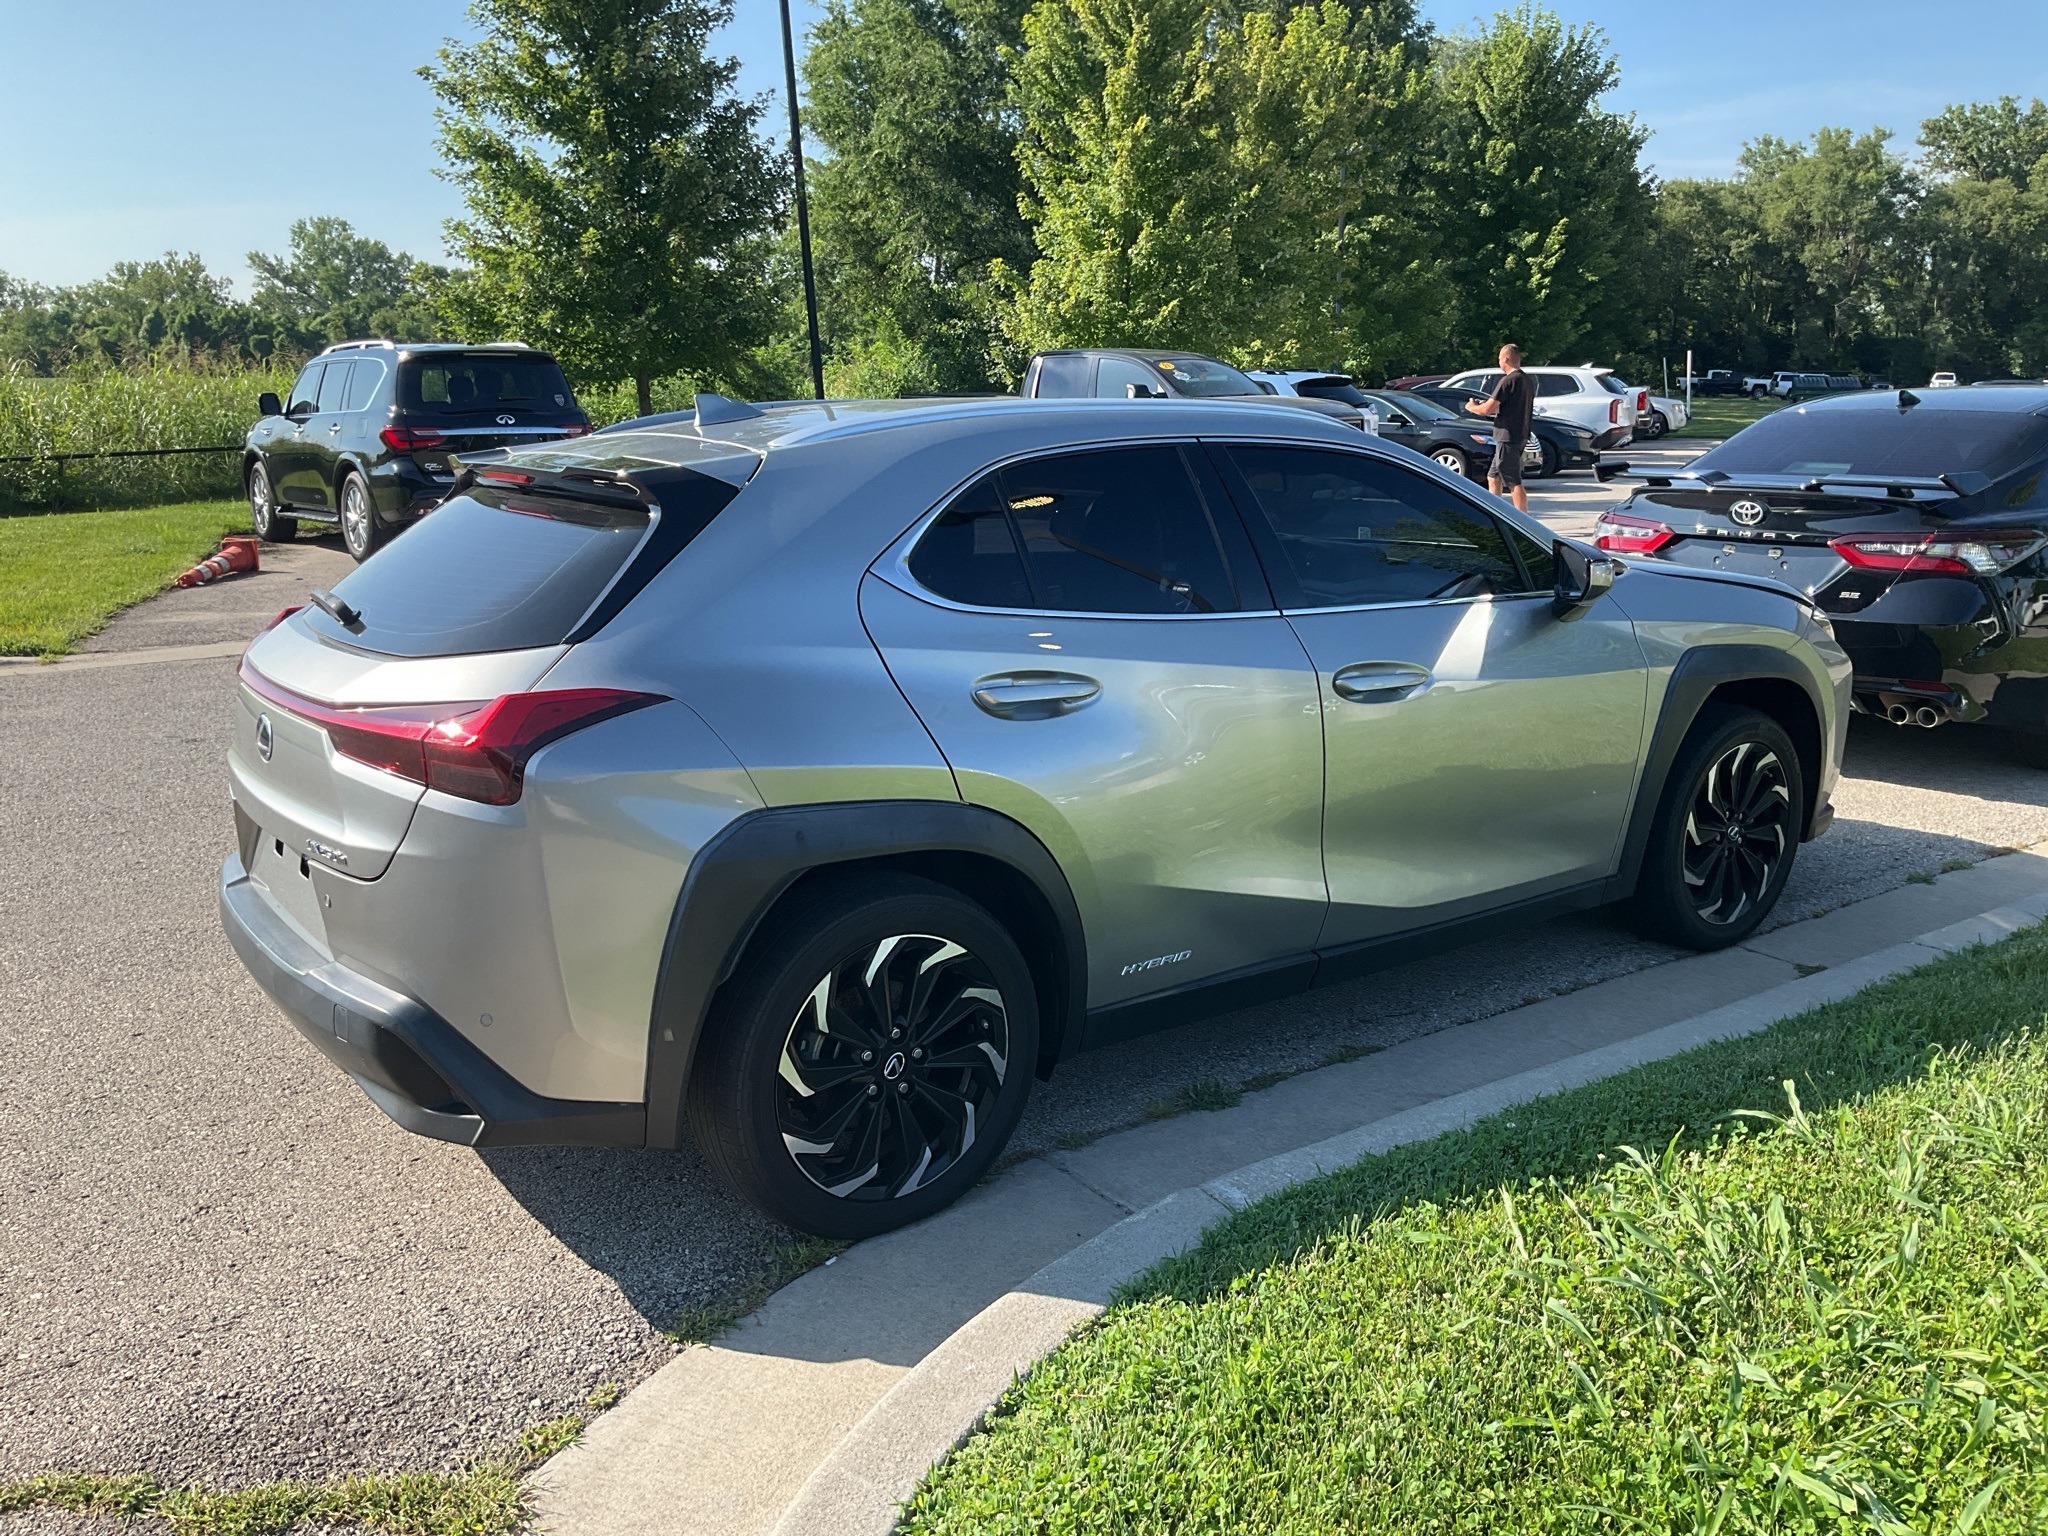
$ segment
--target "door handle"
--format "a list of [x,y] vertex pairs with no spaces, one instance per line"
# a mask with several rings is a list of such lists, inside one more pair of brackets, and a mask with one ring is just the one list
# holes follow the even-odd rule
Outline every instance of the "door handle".
[[1332,686],[1339,697],[1351,702],[1371,704],[1392,703],[1410,697],[1429,686],[1433,675],[1428,668],[1413,663],[1392,661],[1354,663],[1340,669],[1333,675]]
[[342,429],[342,424],[336,423],[328,429],[330,435],[338,434]]
[[998,718],[1031,720],[1050,718],[1083,708],[1098,697],[1102,687],[1095,679],[1075,674],[1051,672],[1020,672],[984,677],[974,682],[972,696],[975,704],[985,712]]

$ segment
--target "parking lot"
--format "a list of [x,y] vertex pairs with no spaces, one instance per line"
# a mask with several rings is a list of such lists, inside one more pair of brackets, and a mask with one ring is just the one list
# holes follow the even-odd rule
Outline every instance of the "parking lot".
[[[631,1384],[674,1351],[662,1328],[747,1282],[788,1239],[718,1187],[695,1154],[541,1149],[474,1152],[401,1133],[299,1039],[248,978],[220,933],[214,907],[217,865],[232,840],[223,761],[231,655],[152,656],[166,648],[221,652],[346,561],[330,542],[296,546],[261,576],[159,599],[116,622],[82,663],[0,668],[0,985],[12,1038],[11,1106],[0,1128],[0,1177],[11,1194],[0,1235],[0,1476],[72,1466],[232,1484],[285,1475],[452,1465],[540,1420],[578,1407],[600,1383]],[[1039,1090],[1014,1146],[1020,1156],[1132,1121],[1191,1085],[1311,1068],[1339,1051],[1413,1037],[1660,962],[1671,955],[1598,914],[1575,917],[1295,1001],[1235,1015],[1078,1059]],[[1774,923],[1792,922],[1998,850],[2048,840],[2048,774],[2007,763],[1996,740],[1964,728],[1908,732],[1857,720],[1833,832],[1803,851]],[[1531,486],[1534,511],[1573,533],[1623,490],[1579,477]],[[1632,452],[1637,462],[1682,462],[1689,449]]]

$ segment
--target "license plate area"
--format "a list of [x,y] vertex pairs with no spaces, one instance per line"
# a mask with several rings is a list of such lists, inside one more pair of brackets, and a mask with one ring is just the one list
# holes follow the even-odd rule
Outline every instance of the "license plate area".
[[268,894],[274,907],[306,940],[324,954],[330,953],[326,940],[321,895],[317,885],[318,872],[296,849],[268,830],[259,828],[253,862],[249,866],[250,878]]

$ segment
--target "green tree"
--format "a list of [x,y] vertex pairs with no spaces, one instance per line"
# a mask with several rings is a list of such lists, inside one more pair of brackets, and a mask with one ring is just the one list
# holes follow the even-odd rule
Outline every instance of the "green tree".
[[1458,301],[1445,362],[1468,364],[1488,358],[1501,343],[1515,340],[1533,360],[1611,351],[1640,331],[1630,312],[1636,294],[1631,276],[1652,206],[1652,191],[1637,162],[1645,134],[1633,118],[1606,110],[1599,101],[1619,80],[1618,66],[1595,26],[1566,27],[1555,15],[1526,2],[1474,36],[1449,39],[1437,53],[1438,131],[1435,228]]
[[1923,164],[1934,180],[1921,211],[1921,236],[1927,251],[1930,330],[1934,333],[1939,363],[1968,375],[2048,376],[2048,316],[2039,299],[2048,286],[2048,108],[2037,98],[2024,109],[2008,96],[1995,103],[1954,106],[1922,125]]
[[1041,254],[1026,273],[997,268],[1015,291],[1005,328],[1021,350],[1064,344],[1180,345],[1215,352],[1240,362],[1369,366],[1390,349],[1381,327],[1400,324],[1404,294],[1429,285],[1430,267],[1399,208],[1414,114],[1422,94],[1420,33],[1408,4],[1232,5],[1206,0],[1043,0],[1025,19],[1026,47],[1015,68],[1025,202]]
[[469,334],[515,334],[550,346],[579,381],[633,380],[641,409],[650,409],[652,380],[681,372],[709,380],[740,378],[773,324],[773,297],[766,284],[773,236],[784,199],[784,170],[756,129],[762,104],[735,96],[736,61],[707,54],[709,35],[731,15],[730,0],[475,0],[469,11],[484,35],[474,44],[449,43],[422,73],[439,96],[440,149],[468,212],[448,225],[451,244],[471,265],[443,289],[446,311]]
[[833,0],[811,35],[804,66],[808,130],[831,155],[808,166],[823,315],[837,392],[888,394],[984,389],[993,377],[997,336],[988,273],[994,261],[1026,269],[1035,247],[1019,206],[1016,115],[1010,107],[1006,51],[1022,43],[1021,18],[1030,0]]
[[296,346],[313,348],[346,339],[381,336],[396,340],[430,340],[442,332],[429,289],[448,274],[426,266],[372,238],[358,235],[347,221],[333,216],[296,220],[290,228],[288,253],[282,257],[252,251],[247,260],[256,279],[251,300],[257,312],[275,321]]

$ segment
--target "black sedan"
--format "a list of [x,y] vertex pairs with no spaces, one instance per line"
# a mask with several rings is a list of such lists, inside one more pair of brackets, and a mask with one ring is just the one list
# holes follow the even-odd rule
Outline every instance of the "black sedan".
[[1855,708],[1902,725],[1981,724],[2004,730],[2025,760],[2048,767],[2048,399],[2048,387],[2031,385],[1843,395],[1787,408],[1754,423],[1673,475],[1645,475],[1646,486],[1599,520],[1595,541],[1611,552],[1777,578],[1814,599],[1854,664]]
[[[1541,460],[1525,462],[1527,473],[1546,478],[1568,470],[1597,467],[1601,461],[1594,434],[1575,424],[1538,415],[1532,419],[1533,442]],[[1479,422],[1487,430],[1490,456],[1491,428],[1487,418],[1473,416],[1463,407],[1487,398],[1479,392],[1425,385],[1403,395],[1432,405],[1460,423]]]
[[[1406,446],[1469,478],[1484,481],[1494,450],[1491,425],[1480,418],[1462,417],[1430,401],[1408,393],[1381,390],[1356,392],[1360,402],[1372,408],[1379,420],[1378,435],[1384,439]],[[1528,473],[1540,472],[1535,461],[1526,463]]]

